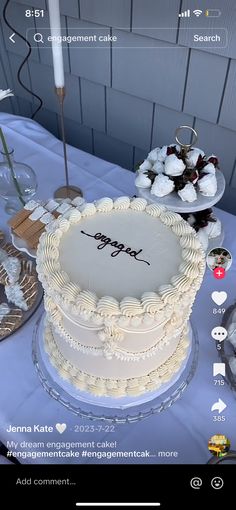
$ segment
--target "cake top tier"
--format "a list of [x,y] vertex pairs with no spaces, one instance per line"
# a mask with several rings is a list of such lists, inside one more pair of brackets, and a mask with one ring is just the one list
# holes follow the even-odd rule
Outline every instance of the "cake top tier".
[[45,290],[63,309],[89,313],[104,316],[135,316],[147,313],[154,314],[168,304],[174,304],[186,291],[195,292],[201,282],[204,269],[204,255],[194,230],[178,214],[168,211],[165,207],[147,203],[144,199],[136,198],[120,197],[114,200],[106,197],[93,203],[84,204],[79,210],[75,209],[64,218],[60,218],[47,227],[47,232],[41,236],[37,256],[37,266],[39,275]]

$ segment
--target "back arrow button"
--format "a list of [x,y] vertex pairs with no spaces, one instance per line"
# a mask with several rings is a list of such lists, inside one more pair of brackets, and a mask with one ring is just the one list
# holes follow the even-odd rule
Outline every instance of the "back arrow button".
[[11,37],[10,35],[9,38],[11,41],[11,42],[15,44],[16,41],[14,39],[15,33],[12,33]]

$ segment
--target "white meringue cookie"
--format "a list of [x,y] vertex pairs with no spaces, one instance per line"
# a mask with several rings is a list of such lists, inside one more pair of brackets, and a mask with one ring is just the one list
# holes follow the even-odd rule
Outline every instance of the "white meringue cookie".
[[208,174],[198,180],[198,185],[200,193],[205,196],[215,196],[217,189],[217,181],[215,175],[212,174]]
[[155,148],[151,151],[148,153],[147,159],[153,163],[155,163],[156,162],[158,157],[158,153],[160,152],[160,148],[158,147],[156,148]]
[[182,159],[178,159],[175,154],[170,154],[172,155],[167,156],[165,160],[165,174],[171,176],[177,176],[182,175],[182,174],[185,169],[185,165]]
[[203,228],[202,228],[197,232],[197,236],[202,245],[202,246],[205,252],[207,250],[208,246],[208,235],[205,233]]
[[150,188],[151,186],[151,181],[147,175],[148,174],[146,174],[142,172],[138,172],[137,175],[137,177],[135,179],[135,185],[140,188]]
[[215,219],[217,220],[214,222],[208,222],[208,225],[202,229],[207,235],[208,235],[209,239],[217,237],[221,234],[221,223],[219,219]]
[[150,170],[152,167],[152,163],[146,159],[145,159],[141,165],[140,165],[138,170],[144,171],[146,170]]
[[203,171],[209,174],[211,174],[215,175],[215,165],[214,167],[213,163],[209,163],[204,167]]
[[194,168],[196,165],[199,155],[205,156],[204,155],[204,151],[201,150],[201,149],[194,147],[193,146],[187,154],[187,159],[186,157],[188,167],[190,168]]
[[164,172],[164,167],[163,163],[159,162],[161,161],[156,161],[152,168],[152,171],[157,174],[160,174]]
[[195,188],[192,183],[187,183],[184,187],[183,189],[178,191],[178,195],[179,195],[182,201],[188,202],[192,202],[196,200],[197,198],[197,194]]
[[174,183],[173,181],[169,179],[169,177],[163,174],[159,174],[155,179],[151,189],[151,194],[152,194],[158,197],[162,197],[167,195],[173,191],[174,189]]

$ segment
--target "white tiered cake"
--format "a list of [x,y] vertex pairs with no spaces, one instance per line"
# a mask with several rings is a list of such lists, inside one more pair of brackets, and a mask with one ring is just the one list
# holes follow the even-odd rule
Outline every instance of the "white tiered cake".
[[189,346],[187,323],[196,294],[201,284],[205,266],[204,253],[193,229],[178,214],[168,211],[165,207],[147,203],[144,199],[138,198],[119,197],[113,201],[108,197],[92,203],[88,203],[53,222],[41,237],[37,254],[37,270],[45,292],[45,306],[47,313],[45,329],[45,348],[53,365],[61,376],[77,388],[98,396],[120,397],[140,395],[161,388],[177,374],[181,372],[186,360]]

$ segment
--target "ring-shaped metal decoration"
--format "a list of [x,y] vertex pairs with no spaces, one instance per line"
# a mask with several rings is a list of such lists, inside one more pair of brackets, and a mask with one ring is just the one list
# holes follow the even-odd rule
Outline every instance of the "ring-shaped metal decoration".
[[[175,132],[175,139],[176,141],[185,152],[188,152],[192,146],[196,143],[198,136],[198,135],[195,129],[189,126],[185,125],[178,127]],[[179,136],[179,132],[183,129],[187,129],[190,130],[193,134],[194,135],[192,141],[193,142],[189,144],[185,144],[181,143],[178,137]]]

